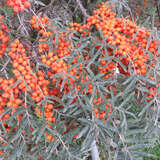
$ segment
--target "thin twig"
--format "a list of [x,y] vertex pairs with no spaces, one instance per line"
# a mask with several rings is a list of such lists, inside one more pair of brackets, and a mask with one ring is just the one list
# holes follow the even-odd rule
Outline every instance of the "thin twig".
[[83,15],[87,18],[90,17],[87,13],[86,10],[83,6],[80,0],[76,0],[77,3],[81,10]]
[[[65,143],[60,136],[57,136],[63,146],[67,152],[70,158],[74,158],[78,160],[82,160],[83,159],[79,158],[71,153]],[[98,160],[100,159],[96,159],[94,160]]]
[[31,125],[32,127],[31,122],[29,118],[30,117],[27,106],[27,91],[25,91],[25,100],[24,105],[27,117],[28,122],[30,127]]
[[44,7],[40,8],[37,12],[36,14],[40,13],[40,12],[44,11],[43,14],[45,14],[53,5],[55,1],[56,0],[51,0],[49,4]]
[[160,23],[160,2],[157,1],[157,5],[156,3],[157,7],[157,9],[159,20]]
[[8,59],[3,66],[3,67],[0,71],[1,72],[3,72],[6,68],[8,64],[10,61],[10,59]]
[[[21,28],[21,26],[22,26],[24,30],[21,29],[20,32],[21,30],[21,34],[27,34],[28,37],[29,35],[29,34],[24,24],[24,13],[21,13],[21,16],[20,13],[17,14],[20,24],[19,28]],[[26,33],[24,33],[25,30]]]

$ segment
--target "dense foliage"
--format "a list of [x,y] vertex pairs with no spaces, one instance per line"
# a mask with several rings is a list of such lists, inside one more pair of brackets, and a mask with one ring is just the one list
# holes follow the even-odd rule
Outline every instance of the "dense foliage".
[[[108,2],[101,3],[95,6],[91,16],[88,15],[81,2],[77,0],[83,15],[83,23],[71,22],[73,23],[63,23],[61,19],[53,18],[50,13],[50,9],[55,1],[52,1],[46,6],[35,13],[35,10],[40,6],[45,4],[39,1],[15,0],[17,1],[7,0],[3,5],[2,13],[0,19],[0,131],[0,155],[1,159],[36,159],[40,160],[47,159],[94,159],[94,155],[101,159],[116,160],[132,159],[130,160],[140,160],[146,157],[154,157],[146,148],[154,147],[158,138],[159,131],[158,122],[159,117],[160,73],[160,47],[159,32],[154,28],[149,29],[136,24],[132,16],[128,18],[121,16],[116,12],[118,3]],[[95,147],[99,152],[94,152]]]

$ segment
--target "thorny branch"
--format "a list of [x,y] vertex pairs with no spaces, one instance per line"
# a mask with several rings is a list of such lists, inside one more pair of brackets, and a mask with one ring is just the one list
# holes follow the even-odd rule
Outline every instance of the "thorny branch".
[[1,72],[3,72],[6,68],[8,64],[10,61],[10,59],[8,59],[4,65],[3,66],[3,67],[0,71]]
[[81,10],[83,15],[87,18],[90,17],[87,13],[86,10],[83,6],[80,0],[76,0],[77,3]]
[[94,140],[91,146],[91,150],[92,160],[100,160],[98,149],[96,143],[96,141]]
[[51,2],[46,6],[38,10],[39,11],[35,14],[41,13],[40,12],[44,11],[43,14],[44,15],[53,5],[55,1],[56,0],[51,0]]
[[157,5],[156,3],[157,7],[157,9],[159,20],[160,23],[160,2],[157,1]]

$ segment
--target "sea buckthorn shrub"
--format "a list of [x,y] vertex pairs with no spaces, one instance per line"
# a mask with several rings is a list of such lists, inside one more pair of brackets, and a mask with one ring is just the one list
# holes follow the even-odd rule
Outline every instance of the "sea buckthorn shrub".
[[[53,22],[46,16],[32,16],[29,22],[33,30],[39,37],[36,41],[36,49],[30,49],[31,42],[26,45],[21,37],[13,40],[8,44],[9,39],[8,30],[4,24],[0,22],[1,27],[0,36],[2,46],[0,50],[0,60],[2,64],[0,68],[0,155],[1,159],[82,159],[91,158],[90,153],[94,141],[98,147],[101,158],[116,159],[141,159],[145,156],[152,156],[144,152],[143,148],[153,146],[157,135],[156,131],[157,127],[159,96],[159,59],[160,55],[159,48],[160,41],[154,38],[154,32],[150,30],[137,25],[129,19],[119,17],[111,10],[115,7],[106,2],[98,5],[96,10],[93,11],[93,15],[88,18],[85,24],[71,23],[69,27],[62,28],[59,23]],[[14,6],[12,1],[8,1],[10,6]],[[15,1],[18,6],[20,1]],[[26,1],[21,1],[24,6]]]

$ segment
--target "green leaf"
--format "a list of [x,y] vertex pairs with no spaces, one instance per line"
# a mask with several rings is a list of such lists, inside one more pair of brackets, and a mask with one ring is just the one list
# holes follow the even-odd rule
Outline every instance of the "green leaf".
[[147,131],[144,129],[130,129],[132,130],[128,130],[126,134],[126,136],[133,136],[134,135],[135,136],[139,134],[143,134]]
[[[54,150],[55,151],[57,148],[61,143],[62,142],[58,141],[54,142],[56,141],[52,141],[48,146],[46,149],[46,152],[49,152],[49,154],[52,154]],[[49,156],[49,155],[48,154],[48,156]]]
[[154,99],[152,99],[147,105],[143,107],[142,111],[139,113],[138,117],[142,116],[150,106],[154,103]]
[[47,131],[50,133],[54,136],[60,137],[61,135],[57,132],[50,128],[51,127],[46,126]]
[[153,146],[153,144],[149,144],[145,143],[146,144],[137,144],[126,147],[130,150],[135,150],[144,148],[148,148]]
[[37,144],[40,140],[42,136],[43,136],[46,129],[45,125],[42,129],[41,127],[41,131],[39,133],[35,142]]
[[23,79],[20,79],[16,81],[10,88],[12,89],[16,87],[22,80]]
[[87,68],[89,68],[91,64],[93,64],[97,58],[101,53],[101,51],[99,50],[94,54],[93,58],[90,59],[88,63]]
[[126,104],[126,103],[130,102],[130,99],[136,94],[133,92],[129,95],[128,95],[120,105],[119,108],[121,108],[125,106]]
[[132,78],[132,81],[128,84],[123,93],[126,94],[134,90],[135,90],[136,86],[137,80],[135,77],[133,80]]
[[155,86],[157,83],[158,82],[151,80],[149,77],[145,77],[140,75],[137,77],[141,80],[145,80],[144,81],[149,83],[150,84]]
[[31,93],[31,88],[30,87],[26,82],[22,74],[19,72],[20,76],[22,77],[24,82],[26,86],[29,90]]
[[155,158],[157,157],[152,154],[144,152],[139,152],[141,151],[137,152],[139,151],[132,151],[132,154],[136,154],[136,155],[145,157],[149,157],[152,158],[150,157]]
[[100,36],[100,38],[104,41],[102,42],[106,42],[106,38],[105,38],[101,29],[98,29]]
[[83,128],[81,130],[78,134],[78,137],[75,139],[79,139],[83,136],[86,135],[87,131],[88,133],[89,127],[88,125]]
[[55,96],[47,96],[45,97],[47,101],[47,99],[55,100],[55,101],[60,103],[61,105],[65,106],[65,103],[59,98]]
[[118,58],[114,57],[114,60],[122,67],[125,72],[127,72],[126,66],[121,62]]

